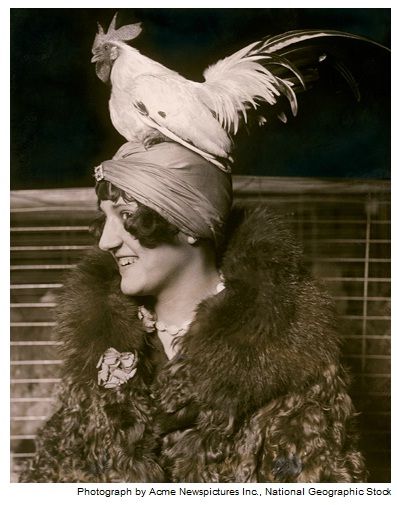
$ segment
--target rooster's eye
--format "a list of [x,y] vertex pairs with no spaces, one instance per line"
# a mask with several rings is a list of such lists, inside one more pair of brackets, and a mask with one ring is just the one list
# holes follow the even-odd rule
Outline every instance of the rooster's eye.
[[105,50],[109,49],[109,45],[107,44],[105,44],[104,47]]

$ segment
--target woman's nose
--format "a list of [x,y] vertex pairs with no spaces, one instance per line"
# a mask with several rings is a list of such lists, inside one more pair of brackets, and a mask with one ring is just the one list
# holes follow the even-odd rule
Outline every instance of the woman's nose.
[[108,251],[119,247],[122,241],[120,232],[118,224],[113,220],[107,219],[104,226],[98,245],[100,249],[104,251]]

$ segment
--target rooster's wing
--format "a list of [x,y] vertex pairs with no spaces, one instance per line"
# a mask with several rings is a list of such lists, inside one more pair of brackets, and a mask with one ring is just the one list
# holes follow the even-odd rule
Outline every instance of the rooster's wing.
[[214,157],[227,158],[231,149],[231,141],[228,135],[214,116],[210,109],[199,99],[199,91],[202,84],[189,81],[178,75],[154,75],[144,74],[134,79],[130,94],[133,106],[140,114],[142,120],[146,125],[159,131],[172,140],[176,141],[198,152],[206,157]]

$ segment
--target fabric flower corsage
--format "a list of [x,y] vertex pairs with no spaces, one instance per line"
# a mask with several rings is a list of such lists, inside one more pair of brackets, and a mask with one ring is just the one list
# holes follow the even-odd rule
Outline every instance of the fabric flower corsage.
[[116,388],[125,383],[130,379],[133,378],[137,371],[137,366],[138,360],[137,353],[131,352],[125,352],[121,353],[113,348],[108,348],[100,358],[97,367],[99,369],[98,374],[98,385],[102,385],[108,389]]

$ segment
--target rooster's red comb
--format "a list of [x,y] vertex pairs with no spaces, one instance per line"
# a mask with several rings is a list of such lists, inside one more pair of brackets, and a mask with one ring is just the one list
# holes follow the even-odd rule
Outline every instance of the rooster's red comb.
[[107,42],[122,41],[129,41],[134,39],[142,32],[141,23],[129,24],[116,29],[116,24],[117,12],[116,12],[109,26],[107,33],[105,33],[101,25],[98,22],[98,33],[96,34],[92,49],[93,51],[102,45]]

